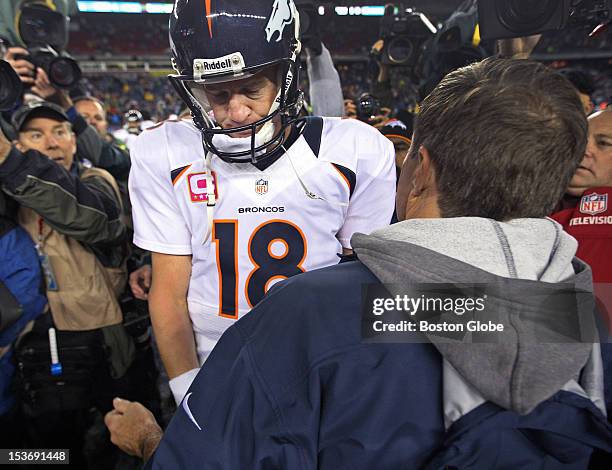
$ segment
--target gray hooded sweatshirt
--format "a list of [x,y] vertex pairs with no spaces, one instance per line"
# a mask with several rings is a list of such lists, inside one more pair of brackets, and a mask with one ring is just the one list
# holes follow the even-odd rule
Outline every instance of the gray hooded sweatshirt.
[[[592,292],[591,269],[575,257],[577,242],[551,219],[516,219],[504,224],[487,218],[458,218],[409,220],[381,229],[369,235],[356,234],[350,242],[358,257],[383,284],[397,284],[408,278],[413,282],[433,283],[483,283],[495,286],[505,294],[498,304],[493,303],[497,321],[505,325],[502,342],[471,344],[428,337],[443,356],[443,388],[445,424],[447,428],[458,419],[487,400],[521,414],[528,414],[540,403],[561,390],[566,390],[590,399],[605,414],[603,394],[603,370],[599,343],[578,342],[560,338],[559,329],[542,327],[542,322],[532,322],[534,314],[554,319],[555,312],[541,312],[533,302],[533,295],[521,295],[557,284],[569,284],[580,290]],[[579,319],[579,327],[589,338],[596,338],[594,323],[590,314]],[[534,339],[535,329],[539,339]]]

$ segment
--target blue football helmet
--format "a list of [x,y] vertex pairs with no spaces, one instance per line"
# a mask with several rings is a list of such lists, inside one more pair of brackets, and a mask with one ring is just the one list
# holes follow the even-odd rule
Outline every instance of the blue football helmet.
[[[169,76],[170,81],[191,111],[194,124],[199,128],[203,135],[203,144],[206,150],[231,163],[262,162],[284,143],[287,128],[296,120],[302,105],[303,96],[298,87],[298,57],[301,46],[299,39],[299,16],[293,0],[177,0],[170,16],[169,32],[173,66],[177,73]],[[251,77],[265,68],[276,66],[278,73],[278,90],[277,95],[267,116],[251,124],[233,128],[223,129],[216,123],[209,103],[200,96],[198,100],[190,89],[194,84],[206,85]],[[251,148],[235,151],[225,151],[212,141],[215,136],[251,132]],[[280,127],[271,121],[280,116]]]

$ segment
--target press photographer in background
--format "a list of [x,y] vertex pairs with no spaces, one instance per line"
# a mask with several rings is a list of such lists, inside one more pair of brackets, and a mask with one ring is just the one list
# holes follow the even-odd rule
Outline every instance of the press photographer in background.
[[[11,202],[17,205],[16,211],[4,210],[26,233],[29,244],[35,243],[41,266],[29,267],[38,274],[42,266],[45,275],[49,314],[39,316],[28,329],[14,332],[6,342],[12,353],[4,365],[17,366],[18,374],[15,378],[17,406],[6,413],[24,426],[24,440],[20,444],[16,434],[16,448],[71,448],[71,462],[79,468],[108,468],[115,459],[128,457],[114,451],[105,434],[87,440],[95,449],[84,450],[85,435],[97,418],[101,424],[101,414],[109,410],[114,395],[126,393],[145,400],[154,410],[158,408],[155,385],[156,375],[150,377],[143,345],[150,347],[147,324],[141,328],[142,321],[124,322],[125,312],[119,298],[126,285],[127,231],[121,213],[121,200],[116,180],[104,170],[84,165],[76,159],[76,138],[68,115],[60,106],[41,100],[33,100],[15,109],[10,118],[14,132],[14,145],[0,132],[0,186]],[[13,109],[20,98],[22,82],[8,63],[0,62],[0,109]],[[10,251],[7,256],[22,258],[24,252]],[[29,312],[30,318],[19,318],[22,323],[36,316],[38,312]],[[30,285],[32,296],[39,292]]]
[[[73,461],[85,468],[82,442],[91,418],[89,408],[94,404],[102,406],[104,393],[112,396],[115,380],[124,377],[133,359],[134,345],[122,326],[122,315],[117,298],[120,287],[125,281],[125,226],[121,220],[121,206],[117,186],[112,176],[103,170],[84,167],[75,160],[76,140],[66,113],[55,104],[39,101],[20,106],[12,115],[12,124],[17,134],[13,146],[2,132],[0,138],[0,184],[3,192],[18,204],[15,220],[36,244],[36,248],[46,281],[46,294],[50,308],[49,314],[38,317],[30,330],[14,346],[15,361],[18,366],[17,388],[26,436],[24,447],[70,447]],[[3,77],[12,72],[5,67]],[[110,362],[106,360],[106,351],[110,352]],[[52,350],[58,354],[51,357]]]
[[[107,170],[119,181],[127,182],[130,166],[129,154],[119,147],[101,137],[76,110],[67,90],[77,86],[82,74],[77,62],[66,52],[68,40],[68,19],[66,15],[50,8],[49,3],[35,0],[23,3],[18,6],[15,39],[12,44],[4,40],[3,55],[19,76],[24,86],[24,94],[17,104],[40,99],[52,102],[63,108],[69,118],[77,138],[77,159],[83,161],[87,160],[94,165]],[[11,117],[12,109],[1,114],[4,120],[3,129],[7,129]]]
[[[17,223],[17,203],[0,191],[0,441],[7,447],[19,448],[23,441],[24,426],[21,416],[21,408],[13,383],[16,370],[14,355],[14,344],[17,339],[31,328],[33,320],[43,312],[46,306],[46,299],[42,285],[41,271],[33,240]],[[0,111],[12,108],[22,92],[21,82],[8,63],[0,59]]]
[[[24,92],[12,109],[2,114],[5,121],[3,127],[13,138],[15,130],[5,123],[10,120],[15,107],[30,101],[45,100],[61,107],[68,117],[76,137],[77,147],[76,160],[86,166],[91,165],[108,171],[116,180],[120,189],[123,211],[123,220],[131,232],[131,208],[127,188],[127,181],[131,164],[128,151],[119,143],[107,137],[100,102],[93,97],[89,97],[80,85],[81,71],[78,65],[66,51],[68,40],[68,17],[61,13],[57,1],[53,0],[43,2],[34,0],[20,4],[17,13],[17,28],[13,35],[24,47],[16,46],[5,48],[5,58],[17,73],[23,85]],[[132,255],[128,261],[128,267],[131,272],[138,269],[143,263],[144,254],[131,246]],[[146,317],[146,304],[130,310],[130,316]],[[125,298],[126,305],[134,305],[133,293],[129,292]],[[154,370],[152,357],[150,357],[148,371],[151,376]],[[79,108],[87,116],[87,120],[78,112]],[[74,105],[71,93],[77,103]],[[131,241],[131,233],[127,238]],[[88,125],[88,119],[92,125]]]

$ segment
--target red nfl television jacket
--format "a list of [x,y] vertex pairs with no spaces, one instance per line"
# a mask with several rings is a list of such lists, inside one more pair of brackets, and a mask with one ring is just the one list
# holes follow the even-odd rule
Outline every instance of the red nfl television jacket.
[[588,189],[578,201],[577,205],[559,211],[553,214],[551,218],[562,224],[566,232],[573,236],[578,242],[577,256],[591,266],[595,290],[599,306],[604,314],[610,331],[612,324],[612,187],[597,187]]

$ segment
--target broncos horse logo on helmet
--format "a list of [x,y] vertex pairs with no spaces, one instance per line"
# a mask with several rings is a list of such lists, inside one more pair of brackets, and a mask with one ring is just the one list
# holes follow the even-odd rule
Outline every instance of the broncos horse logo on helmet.
[[[242,0],[217,0],[210,2],[204,0],[176,1],[174,11],[170,16],[169,33],[173,65],[177,73],[169,76],[170,81],[191,111],[194,124],[202,133],[204,149],[230,163],[259,162],[267,158],[283,145],[287,135],[286,131],[296,120],[302,105],[302,94],[298,88],[298,57],[301,47],[299,39],[299,16],[293,0],[259,0],[255,3]],[[278,74],[277,95],[267,115],[255,122],[232,128],[223,128],[215,121],[210,104],[194,96],[192,89],[197,86],[204,86],[248,78],[269,67],[275,67]],[[250,149],[223,148],[214,142],[224,141],[219,135],[227,136],[244,135],[250,132]]]
[[277,31],[278,35],[276,41],[278,42],[282,39],[283,29],[293,21],[293,12],[291,6],[291,0],[276,0],[274,4],[271,16],[265,29],[267,42],[270,42]]

